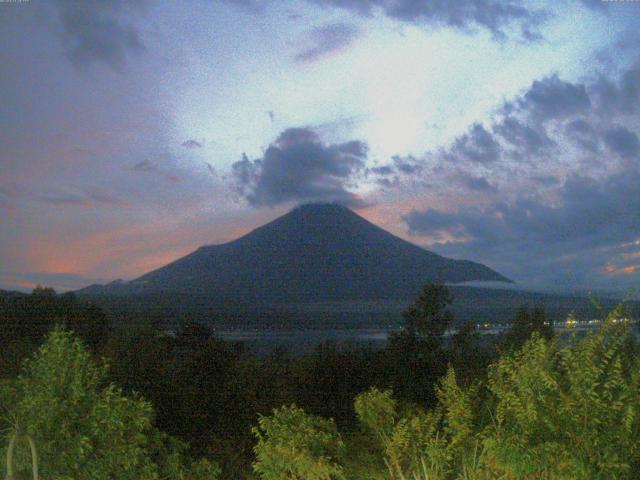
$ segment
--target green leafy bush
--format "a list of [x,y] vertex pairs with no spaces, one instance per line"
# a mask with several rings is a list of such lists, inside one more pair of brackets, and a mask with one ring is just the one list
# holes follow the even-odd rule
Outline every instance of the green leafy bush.
[[355,398],[354,405],[355,411],[359,422],[365,432],[371,435],[375,438],[375,442],[384,450],[392,434],[397,418],[397,402],[393,397],[393,392],[390,390],[381,391],[374,387],[367,391],[360,394]]
[[[9,431],[27,434],[35,441],[40,459],[40,470],[43,478],[54,478],[58,480],[159,479],[164,470],[183,475],[191,474],[189,469],[184,467],[181,455],[168,440],[153,427],[153,410],[151,404],[138,397],[130,398],[124,396],[119,388],[106,382],[107,366],[96,364],[79,339],[72,333],[56,328],[50,333],[34,356],[25,363],[23,371],[15,381],[4,382],[0,399],[7,413],[5,421]],[[31,460],[26,449],[16,451],[16,463],[18,470],[30,469]],[[216,471],[213,465],[207,472],[212,479]],[[203,465],[197,464],[198,471],[203,471]]]
[[340,463],[344,450],[344,444],[333,421],[307,414],[295,405],[276,408],[271,416],[261,416],[258,425],[252,429],[258,441],[255,447],[256,460],[253,467],[263,480],[328,480],[344,478],[343,468]]
[[628,327],[608,321],[602,329],[579,340],[575,337],[566,344],[535,336],[518,352],[502,357],[490,370],[488,385],[496,400],[495,424],[490,428],[487,443],[495,467],[512,478],[634,478],[640,468],[640,369],[639,358]]

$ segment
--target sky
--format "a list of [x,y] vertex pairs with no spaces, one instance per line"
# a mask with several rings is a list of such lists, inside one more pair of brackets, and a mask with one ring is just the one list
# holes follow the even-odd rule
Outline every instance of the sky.
[[186,0],[178,3],[155,0],[0,0],[0,288],[28,290],[41,283],[62,291],[121,278],[132,279],[206,245],[228,242],[306,202],[339,202],[392,233],[442,255],[479,261],[516,281],[518,286],[542,290],[638,292],[640,279],[640,3],[628,1],[408,0]]

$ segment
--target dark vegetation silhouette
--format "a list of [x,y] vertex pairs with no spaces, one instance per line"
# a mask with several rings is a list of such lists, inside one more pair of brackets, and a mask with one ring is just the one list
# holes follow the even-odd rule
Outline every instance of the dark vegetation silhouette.
[[[640,465],[639,355],[637,345],[625,325],[611,322],[629,315],[617,309],[601,332],[578,338],[558,340],[542,307],[520,309],[505,335],[481,336],[472,322],[447,335],[454,322],[451,291],[443,284],[427,284],[404,313],[404,328],[391,336],[385,348],[338,348],[334,343],[321,343],[313,352],[296,356],[280,349],[260,358],[245,350],[242,344],[221,341],[211,327],[185,317],[173,336],[165,333],[159,320],[115,325],[100,309],[69,294],[57,295],[52,289],[38,288],[30,295],[0,295],[0,345],[2,421],[8,432],[26,431],[40,448],[42,477],[70,475],[74,478],[295,478],[407,478],[630,478]],[[27,450],[17,452],[16,468],[28,470]]]

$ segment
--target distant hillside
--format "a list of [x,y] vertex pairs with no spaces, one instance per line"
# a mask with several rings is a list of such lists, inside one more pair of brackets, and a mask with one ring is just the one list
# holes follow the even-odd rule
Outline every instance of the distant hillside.
[[0,289],[0,298],[4,297],[5,298],[13,298],[28,295],[24,293],[18,291],[6,290]]
[[[414,298],[384,300],[353,300],[290,303],[286,304],[255,304],[248,302],[220,302],[216,299],[202,295],[184,293],[148,292],[134,295],[108,295],[94,296],[90,299],[118,319],[133,323],[148,319],[157,320],[169,327],[176,326],[181,319],[188,318],[203,322],[220,329],[312,329],[397,328],[403,324],[402,312],[413,302]],[[569,313],[574,313],[578,319],[601,318],[617,304],[617,300],[601,298],[602,311],[598,311],[590,300],[583,296],[565,296],[504,289],[491,289],[462,286],[449,286],[455,300],[452,306],[456,326],[471,321],[475,323],[508,323],[521,307],[543,306],[552,320],[564,320]],[[640,315],[640,302],[629,302],[635,319]]]
[[405,299],[414,297],[425,283],[434,281],[454,283],[470,281],[511,281],[505,277],[480,263],[446,258],[401,239],[367,221],[347,208],[332,204],[315,204],[302,206],[234,241],[221,245],[205,246],[178,260],[130,282],[114,282],[105,286],[91,286],[77,292],[86,295],[145,295],[157,293],[196,295],[206,297],[208,301],[263,304],[283,304],[330,301],[345,301],[387,299]]

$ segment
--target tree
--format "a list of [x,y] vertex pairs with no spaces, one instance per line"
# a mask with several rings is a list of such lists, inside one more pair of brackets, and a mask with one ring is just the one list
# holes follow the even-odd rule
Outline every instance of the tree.
[[[42,475],[46,478],[77,479],[107,479],[113,476],[125,479],[153,479],[157,474],[156,466],[151,462],[149,452],[149,435],[152,431],[153,412],[150,404],[140,399],[130,399],[123,396],[116,386],[102,384],[106,374],[106,366],[97,366],[76,336],[57,328],[47,338],[34,357],[26,362],[23,372],[15,383],[15,388],[7,388],[3,393],[3,403],[7,408],[14,428],[29,435],[37,444]],[[24,465],[27,458],[18,457],[18,466]]]
[[0,376],[11,376],[17,374],[23,360],[35,351],[47,333],[57,324],[63,325],[77,334],[93,352],[101,352],[110,333],[110,322],[105,313],[97,306],[78,301],[73,293],[57,295],[53,289],[38,287],[29,295],[17,295],[3,298],[0,304],[0,317],[3,327],[0,333]]
[[343,455],[344,445],[333,421],[307,414],[295,405],[276,408],[271,416],[261,416],[258,425],[252,429],[258,441],[254,449],[256,456],[256,461],[253,466],[255,471],[264,480],[331,480],[344,479],[343,468],[340,463]]
[[354,402],[363,430],[373,433],[374,441],[384,454],[387,467],[391,479],[419,478],[443,480],[457,478],[458,472],[469,471],[473,459],[476,430],[473,400],[477,389],[464,389],[459,386],[453,369],[449,368],[447,374],[441,379],[436,388],[438,402],[435,407],[427,411],[416,406],[405,408],[399,413],[397,409],[398,402],[394,399],[391,391],[381,392],[374,388],[359,395]]
[[188,319],[184,319],[181,323],[179,328],[176,333],[176,347],[179,349],[183,349],[187,352],[191,352],[206,349],[213,336],[213,330],[206,325],[196,321]]
[[[31,437],[37,446],[40,470],[44,478],[84,480],[133,479],[158,479],[165,466],[168,457],[181,458],[179,452],[170,449],[166,455],[158,456],[168,439],[153,427],[154,414],[151,404],[139,397],[127,398],[116,385],[107,383],[107,365],[95,363],[79,338],[70,332],[57,328],[50,333],[34,356],[25,363],[22,374],[13,382],[6,382],[0,392],[0,399],[8,414],[5,420],[10,430]],[[19,470],[29,466],[31,461],[26,451],[17,452],[16,464]],[[175,468],[169,470],[185,476],[190,472],[182,464],[174,462]],[[211,468],[208,473],[215,474],[215,468]]]
[[450,352],[450,360],[455,370],[458,380],[464,385],[468,386],[485,376],[486,370],[491,358],[490,354],[473,322],[468,322],[461,326],[452,337]]
[[530,339],[533,333],[537,332],[541,337],[547,340],[553,338],[553,329],[551,321],[548,318],[543,307],[539,306],[534,307],[531,313],[525,305],[519,309],[511,323],[511,326],[504,339],[504,344],[507,349],[517,349],[522,347],[526,341]]
[[446,286],[442,284],[430,284],[425,285],[417,300],[403,314],[406,329],[411,332],[419,336],[432,339],[439,341],[453,320],[453,315],[447,308],[452,304],[453,298]]
[[388,356],[387,362],[391,371],[390,385],[398,395],[411,401],[424,405],[431,403],[435,400],[434,383],[445,373],[447,365],[445,353],[442,346],[442,338],[453,319],[453,315],[448,308],[453,299],[447,287],[441,284],[426,284],[417,300],[404,312],[405,328],[397,334],[390,335],[386,352]]
[[393,396],[393,392],[390,390],[381,391],[374,387],[356,396],[354,403],[354,407],[359,423],[364,431],[375,438],[375,443],[384,450],[392,434],[397,418],[397,401]]

